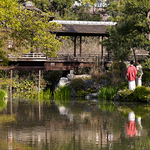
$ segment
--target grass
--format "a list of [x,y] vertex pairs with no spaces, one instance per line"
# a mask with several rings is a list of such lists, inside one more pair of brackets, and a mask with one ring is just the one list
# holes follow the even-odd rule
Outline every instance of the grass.
[[67,100],[71,98],[71,89],[67,86],[65,86],[61,87],[61,85],[54,93],[54,100]]
[[113,99],[114,95],[115,96],[119,89],[119,87],[115,86],[117,87],[101,87],[99,91],[98,98],[101,99],[109,100]]

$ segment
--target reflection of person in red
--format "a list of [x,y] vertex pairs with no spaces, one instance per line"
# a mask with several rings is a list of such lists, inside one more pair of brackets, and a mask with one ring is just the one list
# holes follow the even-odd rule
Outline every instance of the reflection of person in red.
[[128,121],[127,126],[127,135],[130,137],[134,137],[136,132],[136,122],[134,121]]
[[136,127],[135,116],[134,112],[130,112],[128,115],[128,119],[127,128],[127,135],[130,137],[134,137],[136,132]]

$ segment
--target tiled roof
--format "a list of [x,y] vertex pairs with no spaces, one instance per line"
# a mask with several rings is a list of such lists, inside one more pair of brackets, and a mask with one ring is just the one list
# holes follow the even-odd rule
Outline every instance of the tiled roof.
[[88,21],[69,21],[61,20],[57,21],[59,20],[55,21],[60,24],[62,24],[62,28],[54,32],[58,35],[63,36],[69,36],[73,35],[75,36],[79,35],[84,36],[103,36],[101,35],[107,36],[106,30],[107,26],[113,25],[117,24],[113,22],[104,22]]

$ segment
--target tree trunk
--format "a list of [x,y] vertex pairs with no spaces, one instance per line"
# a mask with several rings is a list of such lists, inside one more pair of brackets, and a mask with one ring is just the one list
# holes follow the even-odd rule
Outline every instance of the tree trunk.
[[135,49],[133,47],[133,52],[135,61],[135,65],[137,62],[137,57],[136,59]]

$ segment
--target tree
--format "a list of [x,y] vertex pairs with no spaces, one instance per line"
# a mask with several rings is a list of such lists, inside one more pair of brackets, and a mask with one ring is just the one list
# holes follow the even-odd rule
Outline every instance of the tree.
[[108,30],[109,36],[108,38],[104,40],[104,44],[107,46],[107,50],[113,52],[113,55],[115,59],[123,61],[124,60],[128,57],[131,52],[132,49],[134,53],[135,48],[136,49],[141,48],[146,50],[150,50],[150,46],[149,48],[150,42],[148,36],[150,32],[149,27],[150,20],[147,17],[149,13],[150,9],[150,5],[149,0],[124,0],[119,3],[120,2],[114,2],[109,5],[108,9],[111,15],[111,20],[117,22],[116,26],[109,27],[107,30]]
[[[7,54],[11,52],[12,53],[16,55],[19,54],[17,53],[23,54],[27,52],[36,52],[37,50],[45,54],[50,57],[55,56],[58,49],[60,45],[60,42],[56,39],[56,35],[51,33],[55,30],[60,27],[59,25],[53,22],[49,24],[49,14],[41,14],[38,12],[24,9],[22,6],[17,3],[17,0],[0,0],[0,23],[1,21],[0,27],[1,31],[0,44],[0,57],[4,59],[7,58]],[[9,47],[9,51],[8,48],[8,41],[12,41],[12,47]]]
[[66,9],[70,9],[74,2],[73,0],[53,0],[51,3],[51,9],[54,11],[58,11],[60,16],[64,16]]

